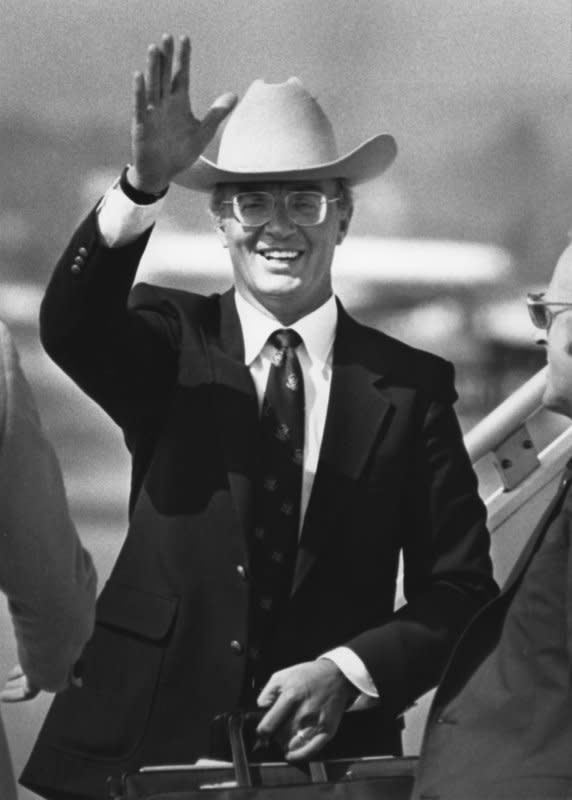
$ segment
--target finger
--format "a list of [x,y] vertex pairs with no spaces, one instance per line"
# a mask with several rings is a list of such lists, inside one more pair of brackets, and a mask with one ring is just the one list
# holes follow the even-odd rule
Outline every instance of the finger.
[[12,678],[7,680],[4,688],[16,691],[20,689],[27,689],[27,683],[24,675],[16,678]]
[[256,701],[258,706],[264,708],[272,705],[276,700],[280,694],[282,686],[274,674],[267,682],[259,694]]
[[15,691],[5,688],[0,693],[0,701],[4,703],[16,703],[28,701],[33,699],[38,695],[38,691],[31,692]]
[[172,87],[172,91],[182,91],[189,92],[190,84],[190,68],[191,46],[189,36],[184,36],[180,38],[180,44],[175,73],[173,78]]
[[284,725],[296,709],[298,705],[298,701],[291,693],[282,693],[276,700],[264,716],[257,727],[257,734],[261,737],[270,737],[280,728]]
[[173,60],[174,44],[172,36],[167,34],[162,37],[161,51],[162,49],[161,68],[161,95],[164,97],[170,94],[171,90],[171,83]]
[[22,668],[20,664],[16,664],[9,673],[8,676],[8,680],[10,680],[24,676],[24,673]]
[[28,685],[21,682],[9,681],[4,686],[0,695],[3,701],[8,702],[24,699],[28,690]]
[[5,686],[0,693],[0,700],[5,703],[23,702],[26,698],[25,694],[21,688],[16,688]]
[[217,129],[221,123],[234,108],[237,101],[237,95],[231,92],[227,92],[217,98],[211,106],[201,123],[201,134],[203,146],[209,143],[215,134]]
[[322,731],[307,735],[302,735],[305,731],[299,731],[297,735],[298,739],[293,737],[284,756],[287,761],[307,760],[318,753],[330,739],[332,735]]
[[146,90],[147,90],[146,105],[150,105],[155,106],[159,103],[161,95],[161,52],[156,45],[152,45],[148,48],[145,78]]
[[147,104],[146,99],[146,93],[145,80],[142,73],[138,71],[134,73],[133,80],[133,117],[136,124],[141,124],[145,121],[146,108]]
[[19,674],[21,675],[16,675],[8,678],[6,682],[6,686],[14,687],[21,687],[28,688],[28,681],[27,676],[23,673]]
[[21,677],[12,680],[8,680],[4,688],[0,694],[0,699],[4,702],[19,702],[33,698],[39,693],[39,689],[30,685],[26,676],[22,675]]

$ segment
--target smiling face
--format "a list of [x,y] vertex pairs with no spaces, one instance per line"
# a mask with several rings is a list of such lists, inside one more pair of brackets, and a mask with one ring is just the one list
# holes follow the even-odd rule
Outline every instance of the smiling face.
[[324,222],[314,226],[302,226],[294,224],[287,215],[284,204],[284,195],[288,192],[302,189],[323,192],[328,199],[339,196],[339,185],[335,179],[315,182],[262,182],[244,185],[227,185],[222,188],[222,200],[231,201],[236,192],[263,191],[274,194],[276,202],[273,216],[265,225],[257,227],[245,227],[235,218],[229,201],[221,204],[216,214],[218,235],[224,246],[228,248],[233,267],[236,289],[252,304],[270,313],[285,325],[289,325],[322,305],[332,293],[331,268],[335,247],[344,240],[352,210],[339,202],[330,203]]

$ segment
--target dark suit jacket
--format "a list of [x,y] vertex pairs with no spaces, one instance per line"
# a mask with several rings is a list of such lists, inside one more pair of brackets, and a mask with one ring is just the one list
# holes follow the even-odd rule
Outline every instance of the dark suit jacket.
[[572,497],[568,489],[572,474],[570,461],[558,492],[515,565],[500,595],[480,612],[463,634],[436,694],[428,719],[413,797],[452,800],[548,800],[572,797],[572,552],[570,539],[572,528]]
[[[87,797],[99,797],[106,776],[147,763],[186,762],[208,751],[210,720],[215,712],[238,706],[244,669],[248,595],[248,550],[258,413],[253,381],[243,361],[243,342],[232,293],[209,297],[139,284],[128,297],[147,236],[126,247],[108,249],[100,243],[93,214],[80,226],[56,269],[42,306],[41,333],[47,351],[120,425],[133,458],[130,530],[99,603],[97,632],[84,653],[83,689],[73,688],[55,700],[23,778],[24,785],[49,793],[50,787]],[[475,611],[494,594],[484,509],[452,406],[455,399],[452,365],[356,323],[341,307],[334,349],[331,394],[318,469],[302,532],[294,586],[286,617],[268,659],[270,671],[313,658],[336,645],[347,644],[363,659],[383,698],[378,710],[363,723],[360,744],[374,752],[399,751],[398,714],[437,681],[454,640]],[[406,606],[393,613],[400,550],[404,552]],[[82,264],[74,261],[81,246],[88,250]]]

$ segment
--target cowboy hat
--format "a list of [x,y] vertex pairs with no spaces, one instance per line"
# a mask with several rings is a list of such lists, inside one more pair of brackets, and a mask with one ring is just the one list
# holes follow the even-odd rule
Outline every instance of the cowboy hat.
[[187,188],[202,191],[211,191],[216,184],[261,181],[323,180],[330,178],[343,178],[353,185],[373,178],[384,172],[394,159],[397,151],[395,140],[391,135],[383,134],[372,137],[344,156],[339,156],[331,123],[318,103],[303,86],[299,78],[291,77],[284,83],[268,84],[261,80],[254,81],[232,114],[222,134],[216,163],[202,156],[190,167],[175,178],[175,182]]

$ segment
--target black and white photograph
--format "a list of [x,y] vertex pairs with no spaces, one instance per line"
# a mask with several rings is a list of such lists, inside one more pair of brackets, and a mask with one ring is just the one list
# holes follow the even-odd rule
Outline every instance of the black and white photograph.
[[0,44],[0,800],[313,800],[566,800],[572,788],[572,0],[3,0]]

